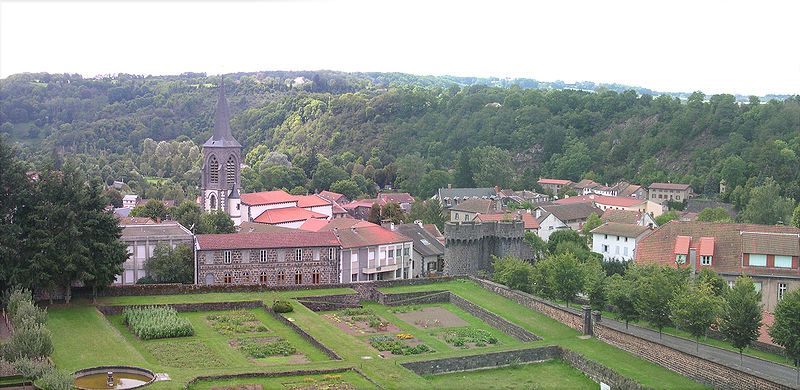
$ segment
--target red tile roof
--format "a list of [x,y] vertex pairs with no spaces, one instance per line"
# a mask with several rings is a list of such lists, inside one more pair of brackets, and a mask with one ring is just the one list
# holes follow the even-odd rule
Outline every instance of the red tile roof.
[[291,233],[277,232],[264,232],[244,233],[222,234],[202,234],[196,236],[199,250],[251,249],[289,248],[308,247],[339,247],[340,243],[334,234],[330,232],[314,232],[296,231]]
[[338,204],[334,203],[332,207],[332,214],[336,215],[337,214],[347,214],[347,212],[343,207]]
[[653,189],[657,189],[678,190],[685,190],[689,188],[690,186],[689,184],[671,183],[653,183],[647,188]]
[[343,199],[344,195],[339,193],[334,192],[325,190],[325,191],[320,192],[319,195],[320,196],[328,200],[334,202],[338,202],[342,197]]
[[675,240],[675,244],[673,254],[682,254],[689,255],[689,250],[691,239],[691,237],[685,236],[677,236]]
[[558,185],[568,185],[574,183],[570,180],[552,179],[541,178],[536,182],[541,185],[545,184]]
[[298,227],[298,229],[306,231],[314,231],[312,232],[320,231],[323,227],[329,223],[329,221],[322,219],[311,218],[306,220],[303,224]]
[[315,207],[332,205],[331,201],[321,197],[320,195],[310,194],[312,195],[300,196],[296,196],[297,203],[297,207],[305,208],[306,207]]
[[627,197],[609,196],[592,194],[590,195],[585,195],[569,197],[562,199],[556,200],[554,204],[567,204],[574,203],[593,202],[607,206],[622,207],[630,207],[642,204],[646,200]]
[[281,203],[296,202],[298,197],[281,190],[276,190],[274,191],[270,191],[242,194],[240,195],[241,203],[249,206]]
[[364,207],[371,208],[374,203],[382,204],[383,202],[378,199],[362,199],[354,201],[341,206],[347,210],[351,210],[360,207]]
[[713,256],[714,254],[715,239],[712,237],[701,237],[698,250],[698,256]]
[[341,244],[342,248],[352,248],[390,244],[406,242],[410,242],[414,240],[401,234],[384,228],[380,226],[376,226],[357,227],[346,229],[339,229],[334,232],[338,237]]
[[289,207],[285,208],[271,209],[265,211],[253,220],[255,223],[276,224],[306,220],[310,218],[319,218],[324,219],[328,217],[324,214],[323,214],[297,207]]
[[[672,221],[654,230],[651,234],[637,242],[635,262],[645,264],[652,263],[675,267],[675,258],[676,248],[685,254],[689,252],[689,248],[694,248],[700,251],[702,237],[714,238],[714,253],[711,267],[717,272],[734,275],[744,273],[764,275],[785,275],[800,276],[800,269],[757,267],[744,267],[742,257],[744,253],[756,253],[748,250],[769,250],[776,252],[773,248],[779,248],[780,253],[773,254],[791,255],[791,253],[800,253],[800,229],[794,227],[744,224],[689,221]],[[680,240],[679,236],[689,237],[690,241],[685,249],[676,247],[676,242]],[[747,248],[748,243],[758,243],[759,248]],[[746,236],[757,236],[757,239],[751,240]]]
[[336,218],[338,219],[329,220],[327,224],[321,227],[321,231],[331,231],[335,229],[345,229],[363,227],[369,227],[380,226],[370,222],[352,218]]
[[414,203],[414,198],[408,193],[378,193],[378,198],[383,200],[387,202],[393,202],[402,204],[403,203]]

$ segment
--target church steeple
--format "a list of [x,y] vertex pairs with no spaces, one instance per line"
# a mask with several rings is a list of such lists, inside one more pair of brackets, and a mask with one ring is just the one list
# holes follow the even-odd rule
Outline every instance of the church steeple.
[[211,138],[208,139],[204,145],[204,147],[242,147],[232,135],[230,127],[230,112],[227,100],[225,94],[224,79],[223,79],[218,90],[218,100],[215,113],[214,130]]

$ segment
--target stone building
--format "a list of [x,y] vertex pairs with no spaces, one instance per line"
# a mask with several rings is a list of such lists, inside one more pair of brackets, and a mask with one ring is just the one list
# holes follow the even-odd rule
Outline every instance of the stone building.
[[179,244],[193,245],[193,236],[190,231],[177,222],[171,221],[158,222],[149,218],[121,218],[119,224],[122,229],[121,239],[127,246],[129,256],[123,265],[123,273],[115,279],[114,284],[133,284],[141,278],[146,276],[145,265],[153,254],[156,246],[160,243],[167,243],[173,248]]
[[213,134],[203,145],[203,160],[201,172],[201,202],[205,211],[223,210],[232,218],[237,227],[240,223],[241,212],[240,207],[240,182],[241,144],[232,136],[229,123],[230,119],[230,112],[225,95],[224,84],[219,87],[219,95],[215,115]]
[[506,221],[475,223],[446,223],[444,231],[445,240],[444,275],[477,275],[479,271],[492,272],[492,256],[503,257],[509,255],[519,257],[524,257],[524,222],[519,220]]
[[664,203],[668,201],[684,202],[694,196],[693,189],[689,184],[671,183],[652,183],[648,188],[648,196],[651,201],[659,203]]
[[298,285],[330,284],[339,282],[339,252],[340,242],[332,232],[316,232],[294,231],[292,232],[262,232],[227,234],[205,234],[196,236],[195,255],[196,283],[209,285],[216,284],[231,284]]

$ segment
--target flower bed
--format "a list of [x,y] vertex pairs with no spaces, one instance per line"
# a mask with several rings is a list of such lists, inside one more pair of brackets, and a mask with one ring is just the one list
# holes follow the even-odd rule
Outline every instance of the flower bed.
[[468,347],[471,345],[478,347],[482,347],[491,344],[496,344],[498,340],[489,331],[482,329],[467,327],[462,328],[454,328],[442,333],[442,336],[447,343],[459,347]]
[[254,313],[243,310],[238,310],[233,312],[218,314],[213,314],[206,317],[210,323],[212,328],[221,334],[225,335],[240,334],[264,332],[268,331],[267,327],[262,324],[256,317]]
[[253,358],[262,358],[279,355],[286,356],[292,355],[296,353],[296,348],[285,339],[279,338],[273,341],[267,341],[261,338],[239,338],[237,340],[238,348],[247,355]]
[[424,353],[436,352],[425,344],[410,345],[405,343],[404,340],[396,336],[384,335],[386,336],[381,336],[371,337],[369,340],[371,345],[379,351],[388,351],[395,355],[412,355]]
[[179,317],[177,312],[174,308],[168,307],[151,306],[149,307],[136,307],[126,308],[123,314],[123,321],[131,330],[135,335],[144,340],[192,336],[194,331],[189,321]]

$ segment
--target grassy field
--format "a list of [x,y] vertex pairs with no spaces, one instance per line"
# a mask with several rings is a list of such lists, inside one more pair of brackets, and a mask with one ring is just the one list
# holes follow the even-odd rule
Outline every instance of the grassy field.
[[444,374],[425,377],[435,389],[517,389],[521,390],[536,389],[596,389],[600,386],[578,370],[559,360],[554,360],[540,363],[512,366],[502,368]]
[[222,386],[231,386],[249,384],[260,384],[266,389],[287,389],[297,387],[307,388],[308,386],[317,385],[319,389],[331,389],[338,384],[347,383],[352,385],[359,389],[376,389],[377,387],[357,372],[349,371],[339,373],[269,378],[246,378],[222,381],[202,381],[194,385],[191,389],[206,390]]
[[[458,280],[433,284],[385,289],[386,293],[447,289],[542,337],[540,341],[524,343],[511,338],[451,304],[420,305],[419,307],[442,307],[467,322],[466,327],[486,330],[497,338],[497,343],[465,349],[446,343],[439,333],[445,329],[421,329],[399,318],[396,309],[372,303],[364,305],[381,317],[434,348],[437,352],[384,358],[369,344],[368,336],[347,333],[320,315],[294,301],[294,311],[284,315],[338,355],[343,360],[332,360],[261,310],[252,310],[267,330],[241,337],[280,336],[292,343],[308,360],[291,364],[282,356],[253,360],[230,343],[238,336],[221,334],[211,326],[207,318],[213,312],[183,313],[179,315],[190,320],[195,330],[195,337],[141,341],[122,324],[120,316],[105,317],[86,301],[78,300],[69,307],[50,307],[48,325],[54,336],[55,352],[52,359],[61,368],[69,370],[109,364],[128,364],[168,373],[173,381],[153,383],[149,389],[179,389],[196,376],[252,372],[278,372],[296,369],[309,370],[355,367],[383,387],[391,389],[416,389],[451,388],[445,382],[458,386],[465,373],[423,378],[399,365],[406,362],[549,345],[558,345],[575,351],[649,387],[692,389],[704,387],[684,377],[594,339],[578,339],[578,332],[541,314],[481,288],[470,281]],[[289,299],[304,296],[355,293],[347,287],[320,290],[248,293],[225,293],[132,297],[109,297],[98,300],[103,304],[150,304],[260,300],[268,304],[277,299]],[[526,388],[551,387],[548,376],[562,377],[577,381],[573,387],[581,387],[582,374],[571,376],[569,366],[557,362],[540,367],[526,366],[508,374],[502,369],[470,373],[466,383],[484,383],[501,388],[514,388],[518,383],[526,383]],[[282,377],[226,381],[225,385],[237,383],[263,384],[267,388],[288,388],[285,384],[314,383],[321,377]],[[371,384],[354,373],[346,373],[339,379],[359,388],[373,388]],[[192,388],[204,389],[223,384],[203,382]],[[324,381],[316,383],[321,386],[329,386]],[[535,384],[526,382],[535,377]]]

